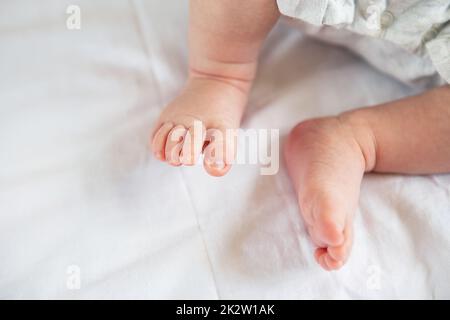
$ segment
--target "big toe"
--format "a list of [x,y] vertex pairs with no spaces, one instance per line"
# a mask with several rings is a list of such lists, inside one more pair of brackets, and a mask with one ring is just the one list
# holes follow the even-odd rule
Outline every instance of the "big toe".
[[184,139],[182,150],[180,157],[180,160],[183,165],[190,166],[195,165],[198,158],[201,154],[205,138],[205,128],[202,122],[196,121],[188,130]]
[[203,151],[204,155],[204,167],[208,174],[217,177],[223,176],[230,170],[232,162],[234,161],[236,152],[235,151],[236,143],[235,138],[227,135],[226,130],[212,129],[207,129],[205,141],[206,141],[207,145]]
[[326,270],[336,270],[342,267],[346,262],[349,256],[351,249],[353,241],[353,231],[352,224],[348,223],[344,231],[344,241],[341,245],[337,246],[321,247],[317,248],[315,252],[315,258],[318,264],[322,266]]
[[220,177],[225,175],[231,169],[231,165],[229,165],[223,162],[217,162],[209,161],[206,157],[204,160],[204,167],[207,173],[215,177]]
[[343,265],[343,261],[337,260],[336,260],[329,255],[326,248],[317,248],[314,255],[317,262],[322,268],[328,271],[340,269]]

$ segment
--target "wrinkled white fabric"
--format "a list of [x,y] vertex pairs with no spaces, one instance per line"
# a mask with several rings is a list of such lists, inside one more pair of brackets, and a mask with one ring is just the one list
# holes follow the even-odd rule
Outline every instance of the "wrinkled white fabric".
[[[450,0],[363,0],[359,1],[351,0],[323,0],[317,1],[295,0],[277,0],[280,11],[287,16],[298,19],[309,24],[306,28],[313,34],[325,40],[342,45],[358,53],[379,69],[405,82],[411,82],[428,81],[430,87],[450,81]],[[441,82],[436,79],[436,72],[442,77]]]
[[[173,168],[154,160],[148,153],[148,134],[162,107],[182,88],[186,73],[187,1],[77,0],[82,13],[82,30],[70,31],[65,28],[66,8],[74,1],[64,0],[31,2],[27,0],[3,0],[0,12],[0,209],[0,298],[345,298],[450,298],[450,190],[449,175],[416,177],[381,175],[368,175],[363,182],[360,205],[355,223],[355,243],[349,263],[340,272],[324,272],[312,259],[313,248],[306,233],[283,162],[277,175],[261,177],[258,165],[236,166],[223,179],[212,178],[199,166],[191,168]],[[262,53],[258,79],[251,96],[243,127],[280,129],[283,137],[299,120],[333,114],[352,108],[384,102],[417,92],[417,88],[408,87],[380,73],[346,51],[311,40],[281,22],[270,36]]]

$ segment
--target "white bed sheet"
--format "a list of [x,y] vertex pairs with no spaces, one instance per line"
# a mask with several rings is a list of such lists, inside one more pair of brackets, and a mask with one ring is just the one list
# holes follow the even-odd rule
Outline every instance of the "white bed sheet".
[[[258,166],[236,166],[225,178],[210,178],[199,166],[191,168],[171,168],[149,157],[147,146],[148,133],[160,110],[180,89],[186,74],[186,1],[126,1],[50,0],[35,2],[6,0],[0,4],[0,193],[0,298],[192,298],[196,299],[283,298],[450,298],[450,179],[448,175],[416,177],[373,175],[365,177],[356,223],[355,245],[349,263],[340,271],[331,273],[321,270],[312,259],[313,248],[306,234],[284,166],[273,176],[260,176]],[[303,38],[300,33],[280,23],[270,36],[261,58],[262,64],[243,127],[280,129],[283,137],[299,120],[390,100],[417,92],[420,88],[409,88],[379,73],[346,51]],[[82,13],[82,30],[71,31],[66,28],[66,7],[73,4],[79,5]],[[80,288],[72,285],[79,274]]]

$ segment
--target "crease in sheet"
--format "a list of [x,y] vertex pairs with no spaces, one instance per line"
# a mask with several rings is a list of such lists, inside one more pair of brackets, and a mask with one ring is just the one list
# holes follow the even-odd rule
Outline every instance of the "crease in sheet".
[[[137,30],[147,56],[148,56],[151,68],[149,70],[155,85],[156,90],[158,94],[158,99],[160,103],[160,108],[162,108],[162,102],[163,100],[161,88],[157,79],[156,75],[154,71],[153,61],[151,51],[146,39],[145,37],[149,35],[143,31],[150,27],[145,23],[145,20],[140,13],[143,7],[140,0],[129,0],[133,12]],[[209,267],[212,277],[214,284],[214,288],[216,293],[216,297],[220,299],[220,297],[215,273],[213,268],[212,263],[208,249],[205,239],[203,231],[199,222],[198,214],[198,210],[195,206],[191,193],[188,187],[183,173],[179,171],[183,185],[185,189],[193,210],[198,230],[200,234],[202,241],[206,257],[208,261]]]

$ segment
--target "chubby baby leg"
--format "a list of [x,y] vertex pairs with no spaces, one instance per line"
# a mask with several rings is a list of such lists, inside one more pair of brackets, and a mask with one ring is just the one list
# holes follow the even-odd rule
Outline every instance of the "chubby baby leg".
[[[248,94],[256,72],[258,55],[261,44],[279,17],[278,9],[274,0],[190,0],[189,52],[189,77],[185,86],[180,95],[163,110],[155,126],[152,136],[152,150],[157,158],[172,165],[194,165],[205,146],[216,147],[220,152],[205,152],[204,165],[207,172],[215,176],[221,176],[227,172],[234,157],[234,141],[228,141],[226,131],[239,128],[242,115],[246,106]],[[194,130],[195,124],[202,129]],[[221,138],[210,139],[212,136]]]
[[338,269],[345,263],[350,253],[352,242],[352,220],[357,207],[361,180],[365,172],[382,172],[410,174],[426,174],[450,172],[450,87],[446,86],[432,90],[421,95],[373,107],[360,109],[345,113],[339,116],[309,120],[301,123],[293,129],[285,147],[285,155],[290,175],[297,192],[299,206],[311,238],[318,248],[315,254],[316,261],[326,270]]

